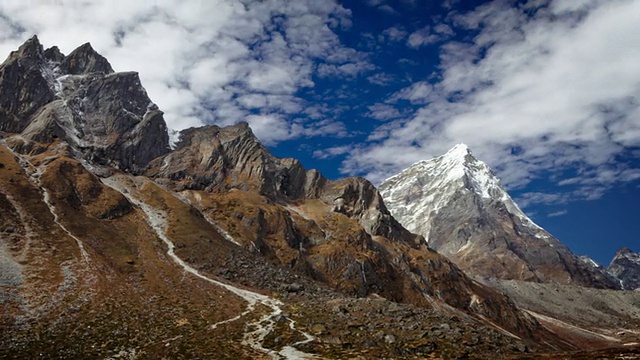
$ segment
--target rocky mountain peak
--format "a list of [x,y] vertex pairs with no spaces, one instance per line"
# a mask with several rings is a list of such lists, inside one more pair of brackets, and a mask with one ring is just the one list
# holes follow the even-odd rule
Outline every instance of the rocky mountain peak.
[[57,46],[52,46],[44,51],[43,56],[49,61],[53,63],[59,63],[63,61],[65,57],[64,55]]
[[[26,140],[48,143],[58,138],[66,141],[76,153],[86,159],[99,164],[108,164],[135,172],[142,171],[152,159],[169,152],[167,127],[161,113],[151,101],[141,84],[138,74],[134,72],[115,73],[106,59],[95,51],[89,43],[82,45],[65,57],[56,46],[44,51],[36,36],[28,40],[0,66],[0,131],[21,133]],[[18,144],[24,151],[38,151]]]
[[20,132],[26,128],[31,118],[40,108],[54,99],[54,93],[43,75],[45,67],[45,60],[43,56],[43,48],[36,35],[26,41],[17,51],[13,51],[0,67],[0,131],[15,132]]
[[61,73],[73,75],[85,74],[97,72],[106,74],[113,73],[114,71],[107,59],[95,51],[89,42],[87,42],[74,50],[62,60],[59,66]]
[[640,253],[637,253],[626,247],[619,249],[609,265],[608,269],[610,273],[618,278],[623,289],[632,290],[640,288]]
[[620,257],[624,257],[638,255],[637,253],[633,252],[630,248],[626,247],[622,247],[617,251],[615,256],[613,257],[615,258]]
[[448,151],[443,155],[444,157],[455,158],[463,160],[465,160],[467,156],[471,154],[471,152],[467,145],[463,143],[458,143],[460,144],[457,144]]
[[43,52],[43,47],[40,42],[37,36],[35,35],[26,41],[18,48],[17,52],[12,52],[10,56],[19,57],[24,59],[31,58],[36,58],[42,56]]
[[500,181],[488,165],[473,156],[467,146],[459,144],[442,156],[419,162],[383,182],[379,188],[390,213],[407,229],[425,237],[432,248],[450,258],[466,271],[481,276],[544,282],[573,283],[590,286],[614,288],[619,286],[603,269],[591,266],[581,260],[565,246],[526,216],[501,185]]

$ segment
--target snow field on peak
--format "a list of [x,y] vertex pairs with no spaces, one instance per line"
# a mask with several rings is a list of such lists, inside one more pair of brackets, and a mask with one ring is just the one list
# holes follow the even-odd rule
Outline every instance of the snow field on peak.
[[457,192],[471,192],[486,201],[493,201],[502,203],[510,213],[519,219],[523,226],[530,228],[537,238],[554,245],[552,238],[543,229],[528,218],[503,188],[498,177],[494,174],[487,164],[474,157],[466,145],[458,144],[445,154],[435,158],[418,162],[408,168],[384,181],[379,188],[389,210],[408,230],[422,234],[427,240],[431,227],[431,223],[440,210],[446,206],[454,197]]

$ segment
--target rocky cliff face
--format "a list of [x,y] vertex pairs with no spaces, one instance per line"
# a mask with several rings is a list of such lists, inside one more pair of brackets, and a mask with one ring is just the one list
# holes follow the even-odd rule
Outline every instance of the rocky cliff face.
[[43,76],[43,72],[47,60],[44,56],[43,48],[35,37],[26,42],[16,51],[12,52],[0,67],[0,131],[15,132],[20,132],[24,130],[39,109],[54,99],[54,92],[47,81]]
[[[56,48],[44,50],[34,37],[0,67],[0,83],[2,107],[0,153],[0,299],[3,303],[0,356],[31,358],[43,353],[51,357],[167,357],[302,358],[314,355],[339,358],[399,356],[405,358],[466,356],[471,349],[480,355],[573,347],[541,326],[534,318],[518,309],[505,294],[470,279],[452,262],[426,246],[423,238],[406,230],[390,214],[376,188],[362,177],[330,181],[314,170],[307,170],[295,159],[276,159],[255,137],[245,122],[228,128],[213,126],[184,130],[175,149],[170,151],[163,115],[148,98],[135,73],[118,73],[87,44],[65,56]],[[417,323],[413,320],[451,319],[449,325]]]
[[77,155],[96,163],[107,164],[134,172],[141,172],[151,160],[169,151],[167,129],[161,113],[150,100],[141,84],[137,73],[115,73],[106,59],[100,55],[87,42],[66,57],[55,47],[44,50],[35,35],[9,57],[0,67],[0,131],[22,133],[25,139],[47,143],[59,138],[68,143]]
[[607,270],[618,279],[622,288],[628,290],[634,290],[640,288],[640,255],[627,248],[620,248],[612,260]]
[[429,246],[451,259],[464,270],[478,276],[564,284],[572,284],[603,288],[617,288],[618,284],[604,269],[590,266],[581,260],[550,234],[538,226],[525,215],[502,187],[499,180],[487,165],[473,156],[465,145],[460,144],[441,157],[417,163],[399,174],[384,181],[379,188],[392,214],[408,229],[424,236],[428,241]]
[[191,128],[181,132],[175,150],[154,162],[147,174],[153,177],[166,178],[179,182],[181,189],[210,190],[217,189],[221,192],[232,188],[254,191],[274,198],[292,199],[316,197],[326,181],[317,171],[306,171],[296,159],[280,159],[273,157],[263,145],[256,139],[247,123],[242,122],[237,125],[225,128],[212,125],[199,128]]

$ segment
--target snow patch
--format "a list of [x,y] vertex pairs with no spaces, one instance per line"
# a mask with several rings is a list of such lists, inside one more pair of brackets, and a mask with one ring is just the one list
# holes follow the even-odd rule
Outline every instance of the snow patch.
[[467,250],[471,248],[473,244],[471,244],[473,243],[469,241],[466,243],[461,247],[459,249],[457,252],[462,252]]

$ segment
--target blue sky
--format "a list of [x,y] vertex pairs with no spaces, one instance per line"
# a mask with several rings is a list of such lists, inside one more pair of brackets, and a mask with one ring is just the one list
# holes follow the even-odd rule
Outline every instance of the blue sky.
[[620,245],[640,251],[640,229],[633,224],[640,210],[640,0],[429,1],[425,0],[277,0],[259,1],[237,0],[185,1],[172,0],[100,2],[59,0],[34,2],[0,1],[0,53],[8,54],[35,32],[46,46],[58,45],[65,54],[88,40],[118,71],[137,70],[151,98],[163,109],[169,126],[176,130],[208,123],[226,125],[248,120],[257,135],[276,155],[299,158],[307,168],[317,168],[331,179],[359,174],[376,183],[419,160],[438,156],[457,143],[465,142],[477,157],[490,164],[527,214],[579,254],[587,254],[605,265]]

